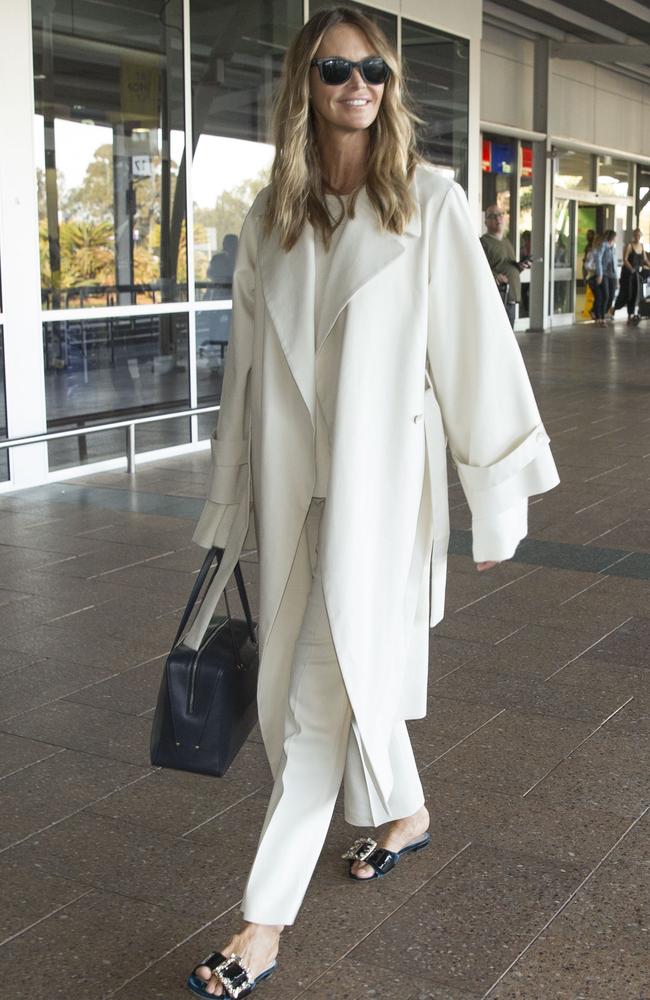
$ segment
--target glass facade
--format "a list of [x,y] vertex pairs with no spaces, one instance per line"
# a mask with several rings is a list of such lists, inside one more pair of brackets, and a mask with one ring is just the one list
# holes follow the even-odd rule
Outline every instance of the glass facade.
[[570,190],[580,190],[589,191],[594,189],[594,158],[592,154],[578,150],[561,150],[557,159],[557,167],[555,177],[555,183],[558,187]]
[[[49,431],[74,430],[76,436],[47,443],[50,471],[124,458],[126,431],[122,428],[92,433],[86,431],[115,421],[137,419],[136,450],[141,453],[205,439],[213,429],[216,413],[159,420],[180,410],[218,405],[229,338],[233,270],[242,222],[256,194],[268,182],[274,151],[269,141],[272,102],[285,51],[308,13],[331,5],[322,0],[152,0],[31,0],[34,103],[35,191],[37,195],[44,400],[35,388]],[[467,187],[469,71],[469,42],[370,5],[351,0],[350,5],[373,19],[396,47],[399,38],[416,109],[422,119],[421,152],[438,168]],[[0,334],[0,435],[6,432],[2,339]],[[7,477],[7,455],[0,452],[0,479]]]
[[182,300],[187,297],[186,283],[182,0],[139,0],[138,5],[97,0],[51,0],[46,4],[33,3],[35,135],[41,252],[42,303],[46,309],[145,304]]
[[264,3],[235,0],[220,3],[217,18],[213,0],[190,0],[193,129],[194,133],[192,180],[194,212],[194,260],[197,301],[229,299],[238,238],[244,218],[255,196],[268,183],[274,148],[268,142],[273,91],[280,74],[284,53],[291,39],[302,23],[302,3],[298,0],[274,0]]
[[599,195],[606,195],[616,197],[626,197],[631,193],[632,173],[632,164],[628,161],[614,158],[608,155],[598,156],[598,166],[597,189]]
[[[394,47],[397,48],[397,16],[374,8],[366,4],[355,2],[355,0],[350,0],[344,5],[361,12],[375,22],[382,30]],[[310,0],[309,6],[310,16],[319,10],[331,8],[334,4],[329,0]]]
[[420,149],[426,159],[448,176],[467,188],[468,164],[469,50],[469,42],[406,19],[402,19],[402,54],[405,61],[407,82],[415,104],[415,109],[424,122],[421,131]]
[[557,315],[571,313],[573,308],[573,295],[572,240],[572,202],[568,199],[556,199],[555,205],[553,261],[553,313]]
[[[61,430],[124,419],[135,414],[145,416],[190,408],[188,345],[188,317],[186,313],[135,314],[104,319],[69,319],[44,323],[44,353],[47,430]],[[87,435],[73,465],[124,455],[124,433],[120,431],[103,435],[98,433]],[[60,468],[67,463],[72,443],[66,439],[49,443],[50,468]],[[163,448],[178,442],[169,421],[158,424],[158,447]]]

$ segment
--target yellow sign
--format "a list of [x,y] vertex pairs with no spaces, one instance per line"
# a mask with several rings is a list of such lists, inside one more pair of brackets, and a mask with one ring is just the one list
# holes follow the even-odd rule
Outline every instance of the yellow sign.
[[159,67],[143,65],[122,60],[120,78],[122,120],[143,122],[153,126],[159,122],[160,79]]

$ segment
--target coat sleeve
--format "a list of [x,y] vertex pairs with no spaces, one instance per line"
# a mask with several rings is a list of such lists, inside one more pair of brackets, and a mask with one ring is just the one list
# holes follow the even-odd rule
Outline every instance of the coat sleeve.
[[472,516],[473,557],[476,562],[511,558],[520,540],[527,534],[527,497],[551,489],[560,482],[523,361],[480,242],[475,233],[465,194],[457,184],[450,185],[437,218],[432,221],[428,329],[428,361],[450,448]]
[[227,350],[217,427],[211,437],[211,473],[206,501],[193,536],[193,541],[202,547],[209,548],[214,545],[224,549],[241,503],[248,503],[250,470],[249,463],[250,406],[249,377],[252,361],[255,297],[255,267],[257,236],[253,215],[249,213],[242,228],[233,278],[233,295],[231,333]]

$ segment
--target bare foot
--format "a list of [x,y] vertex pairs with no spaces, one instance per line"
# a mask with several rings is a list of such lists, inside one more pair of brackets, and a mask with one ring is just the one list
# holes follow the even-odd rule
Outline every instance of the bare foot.
[[[268,968],[278,955],[280,935],[285,925],[269,925],[244,922],[242,929],[229,940],[224,948],[219,949],[224,956],[229,957],[232,953],[240,955],[253,980]],[[197,977],[207,982],[206,993],[215,996],[224,996],[223,984],[216,976],[212,976],[207,966],[198,966],[195,973]]]
[[[422,838],[429,828],[430,819],[428,811],[424,805],[416,813],[409,817],[397,820],[386,825],[382,829],[382,833],[377,839],[378,846],[391,851],[399,851],[410,844]],[[351,873],[357,878],[370,878],[374,873],[374,869],[368,864],[361,862],[354,862],[351,868]]]

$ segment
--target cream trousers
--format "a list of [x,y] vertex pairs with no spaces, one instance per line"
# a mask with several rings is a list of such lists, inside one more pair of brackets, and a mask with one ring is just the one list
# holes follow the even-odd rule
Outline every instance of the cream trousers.
[[276,776],[257,851],[241,905],[245,921],[287,925],[294,922],[325,840],[340,787],[344,781],[344,809],[346,822],[356,826],[375,826],[414,814],[423,804],[424,796],[405,723],[400,721],[390,736],[390,750],[395,786],[386,811],[368,786],[356,738],[354,720],[331,635],[318,564],[318,532],[325,500],[313,499],[304,526],[312,572],[312,584],[293,659],[285,721],[285,735],[282,760]]

